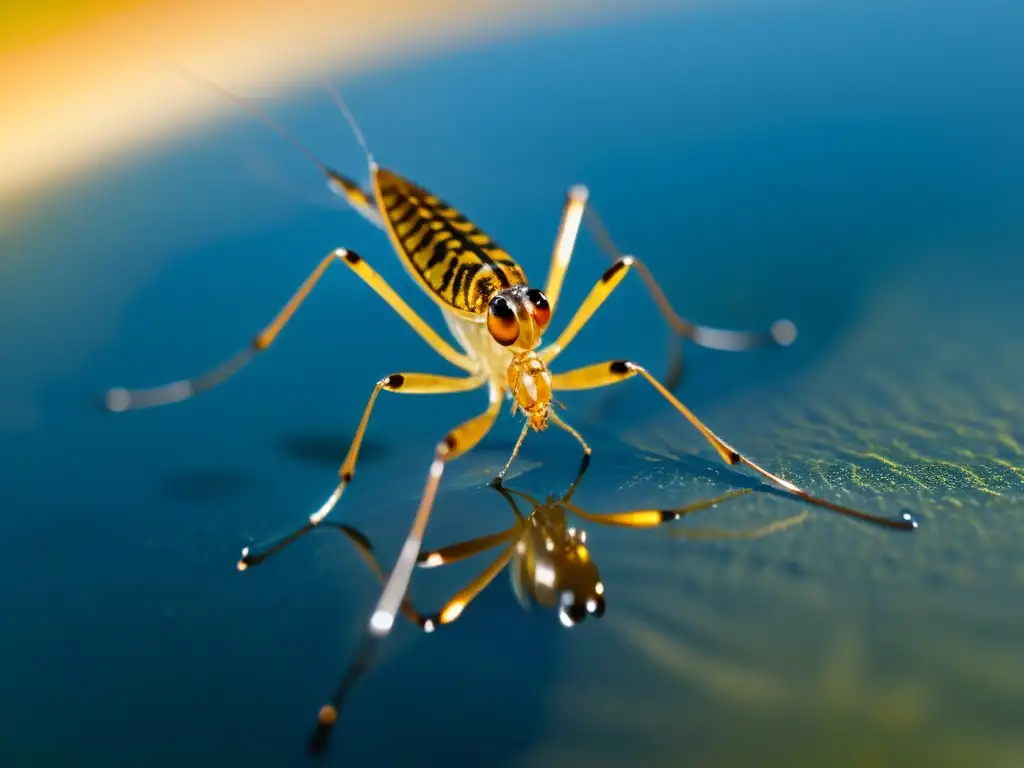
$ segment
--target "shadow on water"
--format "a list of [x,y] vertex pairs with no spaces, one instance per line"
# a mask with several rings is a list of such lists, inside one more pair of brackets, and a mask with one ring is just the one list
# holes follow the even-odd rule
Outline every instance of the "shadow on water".
[[225,469],[219,470],[203,469],[183,472],[167,476],[163,480],[161,486],[161,494],[171,501],[209,504],[239,494],[254,484],[253,474],[244,471]]
[[[351,445],[352,436],[310,431],[285,437],[278,443],[282,454],[294,459],[322,467],[327,467],[337,470],[344,460]],[[390,453],[388,444],[383,441],[366,438],[360,448],[360,464],[388,459]]]
[[[718,764],[770,757],[783,764],[924,761],[993,766],[1020,763],[1023,524],[1020,313],[1024,118],[1016,92],[1020,5],[992,0],[975,5],[894,3],[693,11],[653,23],[554,34],[370,73],[342,86],[378,156],[457,203],[538,276],[546,266],[565,187],[584,180],[619,245],[645,258],[683,315],[714,327],[757,328],[788,316],[801,330],[793,348],[737,355],[688,348],[683,400],[737,449],[811,491],[872,512],[918,511],[924,524],[913,536],[882,533],[815,510],[770,538],[680,541],[663,531],[587,530],[609,592],[607,616],[567,633],[548,612],[521,612],[510,588],[485,590],[459,621],[429,636],[401,623],[340,724],[330,764],[615,765]],[[293,764],[318,708],[351,655],[379,587],[340,536],[311,535],[251,574],[234,570],[241,547],[290,531],[324,500],[372,382],[397,370],[441,371],[431,352],[346,273],[326,278],[272,352],[228,384],[184,405],[112,417],[82,406],[83,393],[168,381],[203,370],[246,342],[322,255],[340,244],[358,250],[428,318],[437,310],[413,288],[381,236],[352,215],[299,202],[255,182],[241,157],[255,153],[299,186],[321,180],[262,126],[240,116],[66,188],[15,225],[0,265],[0,491],[5,680],[0,701],[2,763],[76,762]],[[673,507],[753,482],[716,462],[694,432],[634,381],[603,412],[587,411],[603,394],[566,397],[574,423],[595,444],[594,464],[574,499],[590,512]],[[367,456],[337,515],[371,537],[386,566],[404,539],[437,437],[484,406],[476,394],[443,398],[382,397],[371,422]],[[507,456],[516,425],[505,424],[445,477],[426,547],[493,532],[510,510],[486,483]],[[634,358],[660,372],[665,334],[640,285],[624,284],[559,363]],[[274,112],[341,170],[359,169],[363,160],[325,96],[311,88]],[[579,460],[564,434],[530,439],[509,485],[539,496],[563,491]],[[807,510],[773,493],[753,492],[710,514],[724,530],[763,529]],[[459,563],[414,579],[416,605],[439,605],[473,574]],[[577,303],[607,266],[591,243],[582,243],[566,284],[563,307]]]

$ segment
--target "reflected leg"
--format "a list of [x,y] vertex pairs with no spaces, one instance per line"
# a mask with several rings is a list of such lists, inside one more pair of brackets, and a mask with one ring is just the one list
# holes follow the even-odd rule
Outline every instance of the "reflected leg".
[[405,597],[413,570],[419,558],[421,544],[444,469],[447,463],[475,447],[489,431],[495,422],[503,401],[498,390],[491,390],[491,404],[485,412],[455,428],[437,445],[419,507],[409,532],[368,624],[356,659],[352,662],[328,703],[321,708],[316,729],[310,741],[310,749],[315,752],[324,750],[333,727],[350,690],[368,670],[380,643],[391,631],[395,617]]
[[249,547],[244,548],[236,567],[241,571],[257,565],[303,536],[318,525],[332,510],[353,478],[360,449],[377,396],[382,391],[409,394],[445,394],[473,390],[484,385],[484,377],[479,375],[470,377],[450,377],[431,374],[413,373],[396,373],[382,379],[374,387],[346,457],[338,471],[340,482],[322,506],[311,515],[305,525],[258,552],[252,554]]

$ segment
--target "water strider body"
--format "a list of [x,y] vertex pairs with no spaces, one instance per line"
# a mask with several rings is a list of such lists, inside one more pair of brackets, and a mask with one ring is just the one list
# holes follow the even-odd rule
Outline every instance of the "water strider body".
[[[813,496],[755,464],[717,437],[644,367],[630,360],[611,360],[555,374],[550,367],[627,275],[638,271],[674,331],[704,346],[733,350],[790,343],[796,334],[792,324],[780,320],[770,332],[752,333],[716,330],[695,325],[677,315],[647,268],[637,258],[614,252],[614,263],[603,273],[555,341],[543,346],[541,340],[556,312],[563,282],[585,215],[606,250],[615,248],[587,202],[588,192],[582,185],[571,188],[564,204],[544,291],[529,282],[522,267],[487,234],[435,194],[398,173],[378,165],[339,95],[330,92],[348,120],[366,154],[372,187],[370,192],[323,164],[282,129],[258,112],[249,110],[288,139],[320,168],[331,187],[372,223],[383,229],[408,272],[437,306],[462,351],[457,350],[413,310],[358,253],[340,247],[325,257],[270,323],[254,337],[248,347],[205,375],[146,390],[111,389],[105,400],[110,411],[123,411],[184,401],[225,381],[271,344],[331,264],[343,263],[388,303],[436,353],[464,372],[460,377],[416,372],[393,373],[379,380],[373,388],[349,450],[339,470],[340,483],[304,526],[259,554],[244,549],[238,566],[241,571],[317,526],[330,513],[353,478],[360,448],[374,404],[381,391],[403,394],[442,394],[487,389],[488,401],[485,411],[455,427],[437,443],[420,503],[407,538],[370,620],[362,653],[349,669],[353,679],[364,671],[377,641],[389,634],[413,573],[431,510],[446,463],[472,449],[487,435],[507,398],[525,415],[525,424],[508,463],[496,479],[503,477],[528,433],[555,425],[572,435],[582,447],[585,466],[591,453],[583,437],[555,412],[556,392],[606,387],[640,375],[706,438],[729,465],[743,464],[790,493],[819,506],[895,528],[915,527],[908,515],[898,521],[875,517]],[[336,701],[321,710],[321,723],[333,724],[341,701]]]

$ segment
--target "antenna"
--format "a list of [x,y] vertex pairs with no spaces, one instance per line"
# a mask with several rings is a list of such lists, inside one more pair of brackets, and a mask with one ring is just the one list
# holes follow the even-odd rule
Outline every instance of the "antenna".
[[185,77],[203,86],[216,92],[271,128],[302,154],[326,176],[330,177],[334,172],[307,147],[292,134],[247,100],[173,62],[168,63]]
[[321,80],[332,99],[343,115],[365,155],[371,171],[378,166],[373,155],[369,149],[363,133],[357,121],[340,94],[328,78],[324,77]]

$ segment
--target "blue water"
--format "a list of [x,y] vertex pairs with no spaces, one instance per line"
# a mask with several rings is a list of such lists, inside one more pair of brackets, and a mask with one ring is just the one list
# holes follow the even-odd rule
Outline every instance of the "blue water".
[[[610,596],[607,616],[566,633],[553,613],[520,610],[503,575],[452,625],[428,637],[401,623],[339,724],[330,764],[436,763],[510,765],[720,763],[754,758],[780,764],[1017,764],[1024,756],[1020,545],[1024,544],[1024,348],[1020,334],[1024,288],[1024,122],[1020,4],[860,3],[699,10],[490,44],[338,81],[379,159],[452,201],[520,259],[535,282],[544,276],[566,187],[584,181],[618,244],[645,259],[682,315],[713,326],[755,329],[787,316],[801,329],[794,347],[738,355],[688,348],[683,399],[733,445],[810,490],[871,511],[916,510],[923,525],[913,536],[875,531],[812,509],[803,523],[767,539],[702,541],[586,526]],[[302,764],[305,733],[349,658],[378,592],[373,578],[339,535],[320,531],[249,574],[234,570],[240,549],[296,527],[328,494],[372,384],[392,371],[452,371],[344,269],[327,275],[273,349],[228,384],[184,405],[120,415],[103,413],[98,400],[107,386],[149,386],[203,371],[247,343],[327,252],[340,245],[360,252],[428,319],[437,312],[403,272],[383,236],[329,196],[313,168],[261,123],[236,114],[27,203],[5,231],[0,266],[0,585],[3,609],[0,756],[4,765]],[[568,415],[596,446],[594,463],[576,498],[591,511],[674,506],[747,483],[637,381],[615,393],[567,396]],[[431,398],[381,396],[355,480],[336,513],[368,534],[389,565],[411,519],[435,440],[484,405],[480,393]],[[450,467],[427,537],[431,547],[510,526],[506,504],[483,484],[505,461],[519,424],[506,416],[480,449]],[[629,278],[562,359],[560,367],[625,357],[664,371],[668,336],[639,282]],[[323,91],[311,88],[263,105],[334,166],[357,177],[365,166],[359,149]],[[566,488],[579,460],[570,437],[553,432],[529,438],[511,485],[542,496]],[[803,513],[802,505],[755,493],[692,522],[695,527],[748,529]],[[584,236],[569,273],[561,307],[577,305],[608,263]],[[424,609],[440,605],[478,566],[417,574],[413,595]]]

